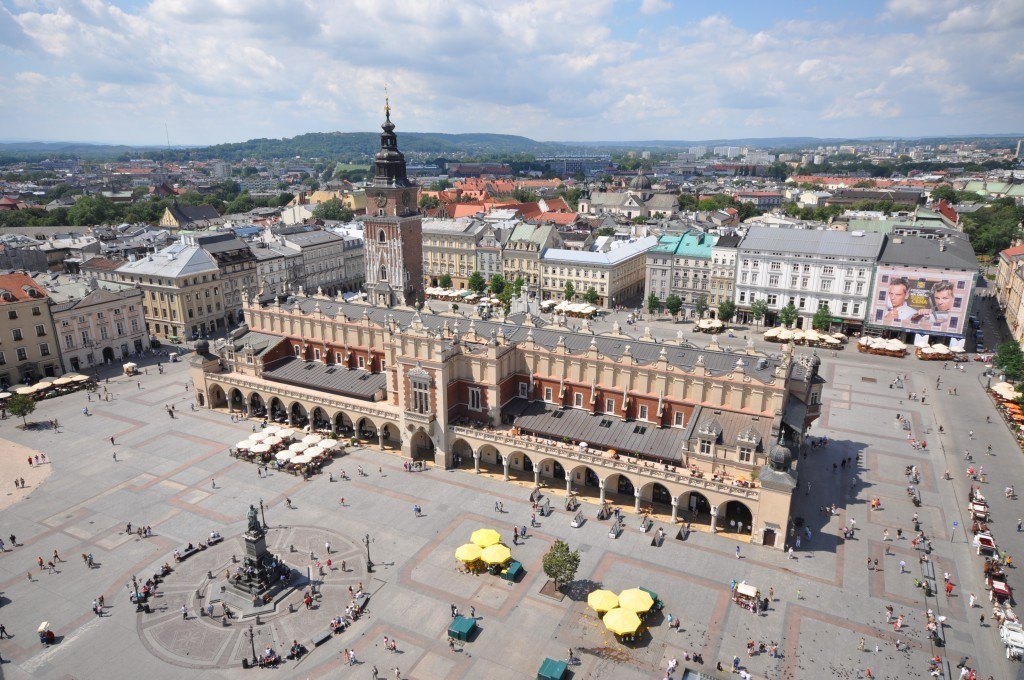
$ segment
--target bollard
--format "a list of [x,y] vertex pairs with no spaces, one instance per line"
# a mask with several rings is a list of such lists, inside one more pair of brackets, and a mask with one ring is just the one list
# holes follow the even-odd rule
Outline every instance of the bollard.
[[290,552],[294,553],[296,550],[293,544],[292,543],[289,547]]
[[261,626],[261,622],[259,614],[257,614],[255,620],[255,625],[259,626],[260,624]]
[[314,554],[315,553],[311,550],[310,549],[309,557],[311,561],[315,559]]
[[293,603],[289,603],[288,608],[289,613],[294,613],[294,605]]
[[208,570],[207,578],[211,580],[213,579],[212,571],[210,570]]
[[232,564],[237,563],[237,558],[233,553],[231,559]]
[[195,595],[196,599],[202,599],[203,595],[199,589],[198,588],[195,592]]

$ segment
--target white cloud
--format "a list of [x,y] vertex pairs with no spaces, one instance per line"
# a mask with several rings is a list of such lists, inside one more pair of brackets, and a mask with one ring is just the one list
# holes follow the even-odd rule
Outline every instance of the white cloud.
[[891,0],[874,23],[850,24],[806,20],[796,8],[776,6],[777,19],[755,24],[733,22],[727,5],[710,15],[663,0],[644,0],[625,9],[610,0],[594,0],[585,9],[571,0],[430,0],[396,5],[367,0],[135,0],[124,10],[106,0],[0,0],[0,66],[13,77],[14,92],[0,108],[0,128],[21,130],[18,136],[149,142],[160,140],[165,120],[176,142],[200,143],[296,134],[313,130],[371,130],[379,123],[383,85],[389,83],[399,130],[512,132],[543,139],[701,138],[791,135],[933,134],[954,131],[999,132],[1018,126],[1024,83],[1019,36],[1024,26],[1024,2],[1010,0],[964,5],[953,0]]

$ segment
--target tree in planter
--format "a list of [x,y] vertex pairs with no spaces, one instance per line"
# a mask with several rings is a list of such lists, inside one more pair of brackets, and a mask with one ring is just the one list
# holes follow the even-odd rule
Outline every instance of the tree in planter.
[[735,317],[736,309],[735,303],[727,299],[718,305],[718,319],[724,323],[728,323]]
[[564,294],[565,300],[570,301],[575,297],[576,292],[573,283],[570,281],[565,284]]
[[679,313],[683,304],[681,298],[675,294],[669,294],[665,300],[665,307],[675,318]]
[[709,308],[708,300],[706,295],[700,294],[694,303],[694,308],[697,314],[697,319],[702,319]]
[[568,545],[564,541],[556,540],[549,551],[545,554],[542,560],[542,565],[544,573],[555,582],[556,587],[560,590],[574,580],[580,563],[580,555],[578,551],[570,551]]
[[452,281],[451,276],[447,274],[443,274],[440,278],[439,283],[440,287],[448,289],[452,288]]
[[517,276],[513,283],[513,295],[517,297],[521,296],[523,286],[525,285],[525,281],[522,276]]
[[467,285],[469,289],[481,295],[486,290],[487,284],[482,274],[478,271],[474,271],[469,277],[467,281]]
[[762,299],[758,299],[751,302],[751,317],[760,324],[767,314],[768,308],[767,302]]
[[661,302],[656,294],[650,293],[647,299],[647,308],[650,314],[655,314],[660,308]]
[[599,297],[597,292],[594,287],[589,287],[584,296],[584,300],[589,304],[593,305],[597,305],[599,301]]
[[798,316],[797,310],[792,302],[790,302],[779,311],[779,319],[783,326],[790,327],[794,324]]
[[23,424],[27,429],[27,416],[34,412],[36,408],[36,402],[29,395],[15,394],[8,399],[6,408],[12,415],[23,418]]
[[827,303],[822,303],[812,318],[812,328],[819,331],[827,331],[831,325],[832,317],[829,307]]

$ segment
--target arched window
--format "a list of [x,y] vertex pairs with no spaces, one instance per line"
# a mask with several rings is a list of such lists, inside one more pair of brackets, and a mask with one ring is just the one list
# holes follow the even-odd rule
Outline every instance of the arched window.
[[387,241],[385,232],[382,228],[378,234],[378,242],[383,243]]
[[387,275],[386,268],[383,264],[380,268],[380,280],[387,280]]

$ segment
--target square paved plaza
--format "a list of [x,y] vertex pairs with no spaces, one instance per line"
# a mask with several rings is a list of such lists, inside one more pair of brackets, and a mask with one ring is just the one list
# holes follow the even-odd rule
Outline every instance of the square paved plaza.
[[[928,677],[928,660],[937,654],[954,678],[959,657],[970,656],[981,677],[1013,678],[1018,666],[1004,658],[981,573],[981,561],[965,538],[963,450],[971,448],[990,473],[984,489],[992,505],[998,542],[1013,555],[1019,554],[1018,511],[1001,488],[1021,476],[1020,453],[986,397],[979,364],[958,372],[934,363],[860,356],[851,350],[824,360],[825,407],[811,434],[831,441],[803,457],[793,512],[806,528],[791,559],[785,552],[697,532],[682,542],[668,525],[665,544],[656,548],[630,512],[620,538],[608,538],[608,523],[595,519],[596,506],[584,504],[585,525],[574,529],[560,502],[511,550],[526,572],[514,585],[492,575],[459,573],[453,551],[478,527],[495,527],[510,545],[513,525],[530,524],[529,489],[466,470],[407,472],[397,454],[354,449],[308,482],[282,472],[259,478],[253,465],[230,457],[226,449],[252,432],[255,421],[233,422],[227,413],[192,409],[186,364],[170,364],[161,376],[152,365],[141,379],[111,378],[111,401],[86,401],[85,392],[41,402],[30,420],[58,419],[59,429],[19,430],[17,418],[0,421],[0,446],[20,445],[47,455],[45,480],[3,511],[0,529],[8,548],[0,557],[0,621],[14,637],[0,641],[4,678],[131,678],[242,677],[252,647],[286,652],[293,640],[309,644],[349,602],[349,587],[370,592],[367,612],[346,631],[271,672],[288,677],[370,677],[374,665],[383,677],[438,678],[533,678],[544,658],[564,659],[571,645],[581,657],[573,678],[663,678],[669,658],[718,678],[715,665],[731,666],[734,655],[755,678],[855,678],[869,667],[876,678]],[[244,547],[245,510],[264,501],[269,548],[285,562],[320,582],[321,597],[307,610],[296,590],[259,622],[197,615]],[[649,634],[633,645],[620,644],[586,605],[586,593],[599,585],[617,591],[641,585],[660,594],[666,610],[649,618]],[[188,542],[199,542],[216,529],[226,540],[176,566],[150,601],[151,613],[136,613],[125,588],[134,574],[145,579]],[[557,537],[582,555],[575,588],[562,601],[543,595],[542,557]],[[955,585],[953,596],[927,596],[915,584],[924,567],[910,541],[914,512],[935,544],[930,563],[940,587],[945,572]],[[774,596],[767,614],[753,614],[730,601],[730,582],[745,581]],[[452,604],[478,620],[475,637],[451,651],[446,633]],[[945,619],[945,647],[934,647],[923,630],[928,609]],[[922,506],[915,509],[906,493],[905,466],[918,465]],[[8,491],[29,464],[9,456],[0,482]],[[58,643],[43,648],[35,632],[41,621],[49,621]],[[912,437],[927,440],[928,450],[911,447],[895,413],[910,419]],[[779,654],[747,654],[748,641],[778,646]],[[901,631],[886,624],[885,605],[905,617]],[[53,573],[36,565],[56,550],[62,559]],[[149,539],[124,532],[128,523],[153,527]],[[107,603],[103,617],[91,612],[92,600],[101,594]],[[903,390],[888,387],[896,372],[909,374]],[[357,664],[346,669],[341,650],[355,649]],[[856,521],[854,538],[842,541],[840,529]],[[704,657],[703,667],[683,659],[695,651]],[[926,404],[906,398],[910,391],[926,394]],[[365,537],[376,569],[366,569]],[[384,637],[397,641],[397,652],[384,650]],[[968,593],[978,594],[980,607],[968,608]],[[668,628],[668,613],[682,622],[678,630]],[[92,553],[96,566],[90,569],[79,556]],[[881,510],[870,511],[870,499],[880,499]]]

